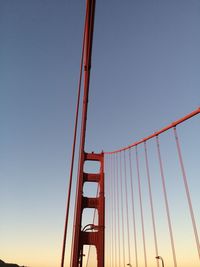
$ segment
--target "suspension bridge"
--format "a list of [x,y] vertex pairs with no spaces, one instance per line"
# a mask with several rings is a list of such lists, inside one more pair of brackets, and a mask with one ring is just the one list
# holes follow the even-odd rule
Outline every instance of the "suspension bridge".
[[[95,11],[95,0],[87,0],[80,72],[74,131],[74,138],[72,149],[71,165],[67,198],[66,213],[61,262],[61,267],[65,267],[65,259],[66,249],[71,252],[70,267],[87,266],[109,267],[132,266],[136,267],[143,266],[174,266],[200,266],[199,220],[197,208],[193,206],[193,196],[190,192],[190,183],[191,175],[195,175],[195,179],[200,179],[196,172],[188,171],[184,158],[187,153],[187,146],[182,145],[187,139],[182,140],[179,133],[189,122],[191,131],[193,122],[199,121],[200,107],[195,110],[161,129],[125,147],[112,151],[103,151],[99,153],[85,151],[85,141],[87,122],[88,101],[90,80]],[[76,148],[79,152],[78,177],[76,183],[75,208],[72,238],[71,245],[67,247],[66,242],[69,229],[68,225],[70,209],[71,193]],[[84,89],[82,104],[80,139],[79,147],[77,149],[77,135],[80,109],[81,93],[82,88]],[[96,186],[96,193],[91,193],[89,189],[85,194],[85,187],[90,186]],[[167,143],[167,150],[163,151],[163,142]],[[92,210],[92,216],[89,216],[86,210]],[[195,157],[196,153],[191,153],[189,157]],[[92,167],[95,163],[97,167],[96,170]],[[84,76],[84,82],[82,87],[82,76]],[[193,166],[197,171],[199,166]],[[84,168],[88,163],[89,169]],[[193,158],[189,159],[197,163]],[[84,216],[89,217],[86,221]],[[195,146],[193,149],[199,150]]]

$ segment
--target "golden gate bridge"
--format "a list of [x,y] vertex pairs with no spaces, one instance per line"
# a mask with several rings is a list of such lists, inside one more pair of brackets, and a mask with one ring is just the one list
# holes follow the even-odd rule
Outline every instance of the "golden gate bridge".
[[[194,211],[184,159],[182,152],[182,142],[187,140],[180,140],[179,133],[179,126],[192,119],[200,113],[199,108],[150,135],[130,145],[114,151],[98,153],[89,153],[85,151],[85,144],[91,64],[95,11],[95,0],[87,0],[81,62],[74,130],[74,138],[72,149],[71,165],[66,210],[66,217],[62,250],[61,267],[65,266],[65,250],[71,250],[70,267],[89,266],[90,250],[92,245],[96,249],[96,266],[101,267],[107,266],[111,267],[124,266],[151,266],[164,267],[165,263],[169,266],[184,266],[179,263],[177,256],[177,246],[173,221],[172,205],[178,207],[172,196],[180,193],[172,183],[169,189],[169,173],[172,177],[178,168],[184,193],[180,200],[184,199],[188,207],[182,211],[176,209],[175,213],[181,213],[183,219],[179,223],[180,233],[185,244],[185,250],[190,250],[191,239],[193,252],[185,266],[200,266],[200,247],[198,231],[198,223]],[[74,166],[77,139],[78,123],[82,87],[84,91],[82,102],[82,114],[80,136],[78,174],[76,190],[74,220],[71,246],[66,246],[67,235],[70,230],[68,226]],[[171,166],[172,170],[167,170],[168,163],[171,159],[171,155],[164,155],[162,148],[162,135],[169,135],[168,144],[173,147],[173,156],[175,153],[177,159]],[[83,187],[88,184],[97,184],[97,191],[95,196],[85,195]],[[84,225],[83,215],[86,208],[94,211],[93,218],[88,224]],[[85,171],[85,165],[89,162],[98,164],[98,171]],[[184,219],[190,217],[190,227],[189,236],[184,230]],[[166,218],[166,222],[158,223],[158,215]],[[84,85],[82,86],[82,79],[84,74]],[[89,247],[86,254],[85,246]],[[155,197],[156,192],[160,197]],[[167,259],[162,255],[167,254]],[[174,191],[172,195],[168,192]],[[148,209],[148,214],[144,213]],[[161,199],[163,202],[161,208]]]

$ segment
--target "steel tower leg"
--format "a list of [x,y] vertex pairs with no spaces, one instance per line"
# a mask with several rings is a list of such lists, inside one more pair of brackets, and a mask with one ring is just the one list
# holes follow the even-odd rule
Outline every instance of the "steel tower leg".
[[[105,208],[104,185],[104,153],[99,154],[91,153],[84,153],[84,161],[98,161],[100,164],[100,172],[96,174],[86,173],[83,172],[83,181],[82,188],[83,190],[84,183],[87,182],[94,183],[98,183],[99,189],[99,194],[96,198],[87,197],[82,195],[82,190],[81,191],[81,202],[78,209],[76,210],[77,216],[79,215],[81,219],[84,208],[90,208],[97,209],[98,213],[98,223],[95,227],[95,231],[91,232],[81,231],[81,222],[79,225],[75,224],[75,235],[74,240],[73,259],[72,266],[75,267],[82,266],[83,248],[84,245],[92,245],[96,247],[97,257],[97,267],[104,267],[104,239],[105,217],[105,211],[104,213]],[[91,221],[91,226],[93,223]]]
[[[86,15],[85,28],[84,63],[84,94],[83,99],[82,118],[81,133],[78,176],[76,198],[75,211],[74,226],[73,239],[72,250],[71,267],[82,267],[83,247],[85,245],[93,245],[96,247],[97,255],[97,267],[104,267],[104,237],[105,215],[104,181],[104,154],[86,153],[85,150],[85,138],[86,130],[87,112],[88,104],[89,86],[90,78],[91,60],[92,50],[93,30],[94,26],[95,4],[95,0],[87,0]],[[97,209],[98,213],[98,224],[95,228],[96,231],[92,232],[86,232],[81,230],[82,225],[82,213],[85,208],[90,208]],[[83,195],[83,187],[85,182],[98,183],[99,189],[99,196],[95,198],[89,198]],[[96,161],[100,163],[100,172],[96,174],[88,173],[84,173],[84,165],[86,161]]]

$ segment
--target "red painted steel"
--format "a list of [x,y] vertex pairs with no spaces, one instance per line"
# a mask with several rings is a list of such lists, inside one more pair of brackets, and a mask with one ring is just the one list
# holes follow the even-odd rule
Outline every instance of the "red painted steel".
[[126,265],[125,260],[125,233],[124,216],[125,216],[123,208],[123,195],[124,197],[123,190],[123,181],[122,172],[123,174],[122,167],[122,161],[121,152],[119,155],[119,165],[120,181],[120,187],[121,203],[121,213],[122,229],[122,240],[123,256],[123,266],[125,266]]
[[186,173],[183,161],[183,159],[181,151],[181,147],[179,141],[178,135],[176,129],[176,127],[174,127],[174,134],[176,142],[177,150],[180,164],[181,168],[182,175],[185,188],[188,204],[190,212],[191,219],[192,221],[193,229],[195,237],[196,243],[199,258],[200,260],[200,245],[197,228],[194,213],[192,203],[190,195],[190,192],[188,184],[187,179]]
[[140,214],[141,221],[142,233],[143,246],[144,256],[144,266],[147,267],[147,258],[146,245],[146,241],[144,225],[144,219],[143,204],[142,197],[141,182],[141,178],[139,162],[137,146],[135,151],[136,155],[136,169],[137,173],[138,187],[139,198]]
[[126,154],[125,154],[126,152],[124,151],[124,175],[125,191],[125,199],[126,213],[126,217],[127,233],[127,241],[128,241],[127,243],[128,247],[127,245],[128,255],[128,264],[132,263],[131,262],[130,240],[130,236],[129,223],[129,215],[128,194],[127,177],[127,173],[126,158]]
[[[74,225],[76,232],[74,238],[73,258],[72,265],[73,267],[82,266],[83,246],[86,245],[95,245],[97,252],[97,267],[104,267],[104,239],[105,217],[104,212],[105,208],[104,187],[104,154],[84,153],[84,162],[88,160],[85,158],[90,158],[90,161],[96,161],[100,162],[100,172],[101,173],[97,174],[98,179],[97,179],[99,186],[99,196],[94,198],[83,196],[82,191],[83,193],[83,187],[85,182],[89,182],[83,178],[88,176],[82,174],[82,186],[78,194],[80,203],[78,203],[80,208],[76,208],[76,220]],[[95,227],[96,232],[87,232],[82,229],[81,225],[82,213],[85,208],[95,208],[98,212],[98,223]],[[81,218],[79,222],[77,222],[77,218]],[[93,225],[93,222],[90,223]]]
[[154,133],[145,138],[142,139],[128,146],[124,147],[120,149],[109,152],[104,152],[104,154],[112,154],[120,152],[136,146],[148,140],[153,138],[170,129],[187,120],[200,113],[200,106],[199,108],[188,114],[182,118],[176,121],[175,121],[169,125]]
[[[76,200],[75,209],[74,226],[72,252],[71,267],[82,267],[83,249],[84,245],[95,245],[97,252],[97,267],[104,267],[104,238],[105,216],[105,209],[104,186],[104,154],[86,153],[85,150],[85,143],[86,127],[88,104],[89,87],[90,79],[91,60],[92,52],[93,30],[94,26],[95,6],[96,0],[87,0],[86,12],[85,33],[84,58],[84,91],[82,113],[81,135],[79,157],[79,163]],[[82,213],[85,208],[95,208],[98,212],[98,225],[94,226],[97,231],[93,232],[87,232],[82,230]],[[99,196],[95,198],[90,198],[83,195],[83,187],[85,182],[98,182],[99,186]],[[98,161],[100,164],[100,171],[97,175],[92,174],[88,174],[84,173],[84,165],[86,161]]]
[[[156,224],[154,212],[154,207],[153,202],[151,181],[150,172],[148,156],[148,154],[146,142],[144,142],[144,149],[145,159],[146,171],[148,183],[149,198],[151,210],[151,214],[153,230],[154,237],[155,251],[155,255],[159,255],[158,250],[158,245],[156,229]],[[159,267],[159,261],[156,261],[157,267]]]
[[177,267],[177,263],[175,247],[173,234],[172,227],[170,212],[168,201],[166,186],[164,171],[162,158],[161,155],[160,145],[159,138],[160,137],[156,136],[156,141],[158,157],[159,164],[160,170],[160,174],[162,182],[163,192],[165,203],[166,212],[167,216],[168,225],[170,237],[172,251],[173,257],[174,267]]
[[[80,143],[78,176],[76,192],[76,196],[72,250],[70,267],[82,267],[83,263],[83,259],[84,245],[92,245],[96,247],[97,255],[97,267],[104,267],[105,218],[104,173],[104,153],[97,154],[95,153],[85,153],[85,147],[86,125],[87,120],[88,102],[92,51],[95,8],[96,0],[87,0],[86,5],[86,11],[83,46],[83,51],[81,63],[81,74],[84,61],[84,90],[82,110],[81,135]],[[113,228],[111,232],[112,239],[111,250],[111,265],[117,266],[117,259],[121,264],[121,254],[119,249],[119,255],[117,255],[117,224],[115,223],[118,218],[118,233],[119,231],[119,215],[121,213],[122,239],[119,232],[118,241],[122,241],[122,247],[123,251],[122,256],[123,265],[125,266],[125,236],[124,213],[122,204],[124,199],[123,194],[123,190],[122,161],[120,152],[124,151],[124,171],[125,187],[126,207],[128,251],[128,265],[130,265],[131,256],[130,253],[129,227],[129,218],[127,176],[127,171],[125,151],[131,148],[136,146],[136,172],[138,180],[139,201],[142,229],[142,233],[144,253],[145,265],[147,267],[147,261],[145,237],[143,211],[140,178],[139,162],[137,150],[137,145],[144,143],[145,147],[145,155],[147,172],[153,224],[154,228],[155,250],[158,255],[157,240],[155,229],[155,221],[153,211],[153,205],[151,191],[150,178],[146,146],[146,141],[152,138],[156,137],[159,162],[165,200],[170,235],[174,262],[174,266],[177,266],[172,230],[165,184],[165,179],[163,169],[158,137],[162,133],[170,129],[200,113],[200,108],[194,111],[182,118],[141,140],[123,148],[110,152],[105,153],[111,155],[111,176],[110,182],[113,188],[110,189],[110,195],[112,200],[111,221]],[[78,119],[78,111],[81,83],[81,75],[80,78],[78,97],[72,154],[72,160],[66,218],[62,254],[61,267],[64,267],[64,260],[66,236],[71,189],[74,156],[75,150],[76,135]],[[83,210],[87,208],[92,208],[98,211],[98,221],[96,226],[93,220],[90,224],[85,226],[82,219]],[[91,198],[83,195],[83,187],[86,182],[93,183],[98,183],[99,193],[96,197]],[[84,173],[84,166],[86,161],[96,161],[100,163],[100,168],[99,173],[95,174],[91,173]],[[133,218],[134,222],[134,234],[136,261],[136,266],[138,265],[137,244],[136,235],[135,216],[133,196],[133,185],[131,181]],[[120,194],[121,202],[121,212],[117,211],[119,188],[115,188],[116,182],[121,190]],[[185,176],[182,160],[180,153],[179,143],[177,143],[179,155],[183,176]],[[132,180],[132,176],[131,155],[129,150],[130,174]],[[88,225],[92,226],[95,231],[91,231],[87,232]],[[113,159],[113,154],[115,154]],[[119,163],[118,161],[119,154]]]
[[62,250],[61,263],[61,267],[64,267],[65,257],[66,241],[67,237],[67,233],[69,216],[69,212],[71,195],[72,182],[73,176],[74,162],[76,146],[77,137],[78,121],[79,115],[80,99],[81,91],[82,79],[83,59],[84,55],[85,37],[85,31],[86,27],[84,26],[83,42],[82,46],[82,50],[80,66],[80,70],[78,86],[77,101],[76,106],[76,110],[74,128],[74,133],[72,149],[71,164],[70,169],[70,173],[68,190],[68,194],[66,205],[66,212],[64,229],[63,242]]
[[137,235],[136,224],[135,207],[135,199],[133,191],[133,175],[132,164],[131,153],[131,149],[129,149],[129,160],[130,176],[131,192],[131,196],[132,212],[133,227],[134,233],[134,237],[135,253],[135,266],[138,267],[138,254]]
[[117,211],[117,220],[118,230],[117,228],[118,232],[118,265],[121,266],[121,257],[120,246],[121,244],[120,239],[121,241],[120,236],[120,210],[119,206],[120,208],[119,195],[119,185],[118,183],[119,179],[119,175],[118,160],[118,156],[116,153],[115,157],[116,155],[116,188],[117,202],[116,204],[118,208]]

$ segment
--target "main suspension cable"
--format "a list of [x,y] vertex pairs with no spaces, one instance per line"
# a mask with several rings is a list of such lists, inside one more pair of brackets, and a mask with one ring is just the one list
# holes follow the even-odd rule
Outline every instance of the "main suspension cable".
[[157,136],[174,127],[191,118],[199,114],[200,112],[200,107],[185,116],[178,120],[177,120],[156,132],[144,138],[129,145],[113,151],[105,152],[103,153],[106,154],[112,154],[117,153],[122,151],[127,150],[130,148],[135,147],[140,144]]
[[[62,252],[61,261],[61,267],[64,267],[65,255],[66,244],[67,234],[68,225],[69,217],[69,212],[71,196],[72,183],[73,177],[74,162],[76,146],[77,135],[78,123],[79,114],[80,102],[81,91],[82,79],[83,61],[84,57],[85,41],[86,26],[86,22],[85,22],[84,31],[83,38],[82,49],[80,65],[80,72],[79,77],[77,98],[76,109],[75,118],[74,129],[74,133],[72,149],[71,164],[70,169],[70,173],[68,189],[68,194],[66,206],[66,211],[65,222],[63,240]],[[87,13],[85,16],[85,21],[87,20],[86,19]]]

